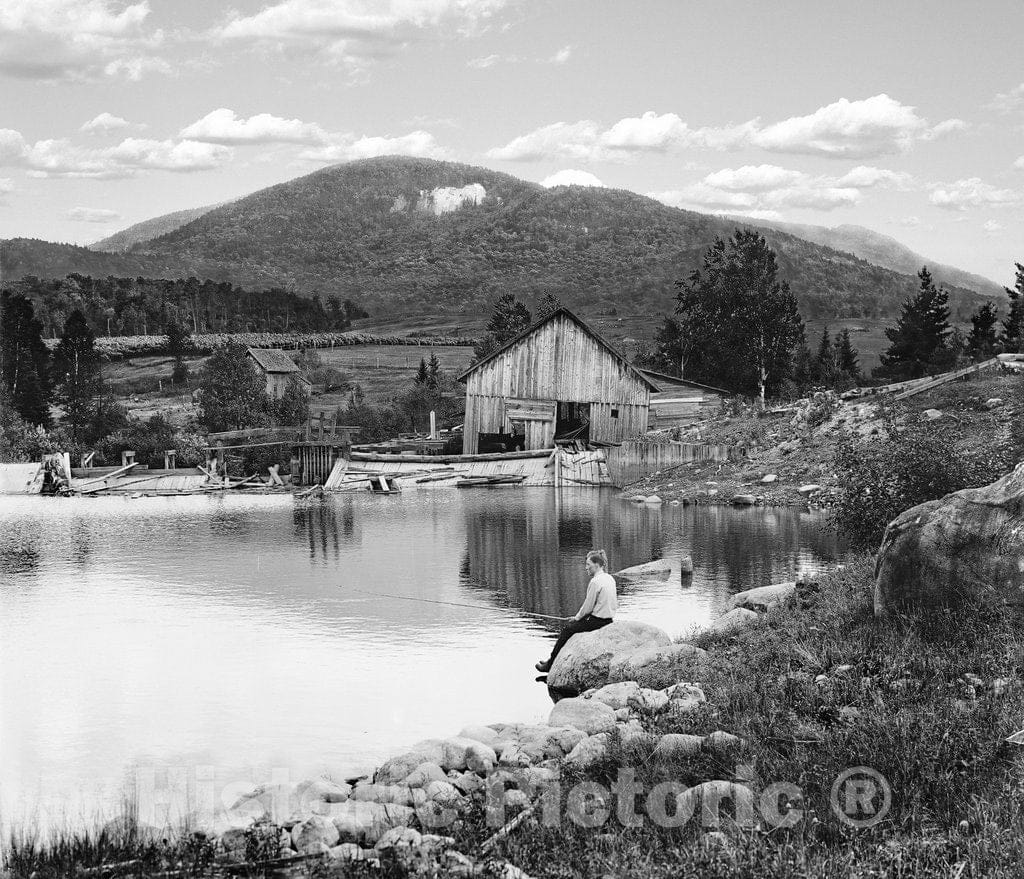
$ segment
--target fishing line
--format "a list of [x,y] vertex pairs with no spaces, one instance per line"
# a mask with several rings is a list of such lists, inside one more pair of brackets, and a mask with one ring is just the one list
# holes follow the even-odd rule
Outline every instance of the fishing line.
[[[348,587],[354,591],[373,596],[450,606],[495,612],[500,612],[503,609],[465,603],[461,603],[385,593],[373,592],[355,587]],[[513,608],[507,608],[521,614],[564,622],[568,618],[521,610],[517,610]]]

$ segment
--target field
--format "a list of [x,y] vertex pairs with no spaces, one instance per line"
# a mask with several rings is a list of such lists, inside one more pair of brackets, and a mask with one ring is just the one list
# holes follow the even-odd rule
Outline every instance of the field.
[[[324,366],[340,370],[349,382],[359,384],[366,399],[371,402],[383,402],[411,387],[421,359],[429,360],[432,353],[436,354],[443,370],[454,376],[468,367],[473,355],[472,347],[456,346],[431,347],[416,345],[360,345],[320,349],[316,352]],[[189,387],[171,384],[173,359],[165,355],[135,357],[109,362],[103,368],[104,379],[114,394],[124,402],[132,416],[142,419],[161,412],[174,423],[183,423],[194,411]],[[349,401],[349,392],[340,390],[325,394],[315,387],[311,402],[313,410],[332,409]],[[205,361],[206,357],[191,357],[186,360],[195,387],[195,377]]]

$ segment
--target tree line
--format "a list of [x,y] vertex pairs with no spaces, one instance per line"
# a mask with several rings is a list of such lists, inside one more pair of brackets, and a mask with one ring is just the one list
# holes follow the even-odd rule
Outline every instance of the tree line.
[[307,297],[281,287],[253,290],[229,283],[189,278],[170,279],[135,277],[93,277],[73,272],[62,279],[44,279],[28,276],[6,284],[4,289],[30,299],[45,337],[58,338],[70,313],[79,310],[96,336],[163,335],[172,322],[186,327],[194,334],[222,332],[318,332],[349,330],[353,320],[368,316],[367,312],[351,300],[328,295],[325,300],[316,294]]

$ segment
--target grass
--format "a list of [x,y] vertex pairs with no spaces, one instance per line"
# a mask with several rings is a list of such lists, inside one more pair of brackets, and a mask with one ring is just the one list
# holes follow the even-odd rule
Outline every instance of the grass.
[[[872,614],[873,560],[866,555],[799,592],[796,606],[775,610],[762,621],[730,636],[700,638],[711,657],[701,682],[709,700],[696,713],[660,715],[648,725],[651,733],[727,731],[743,738],[743,747],[731,760],[704,754],[662,763],[652,758],[652,740],[624,744],[616,738],[605,760],[585,771],[565,769],[561,785],[563,798],[578,780],[611,786],[620,767],[631,767],[645,792],[666,779],[690,785],[710,779],[732,779],[741,765],[757,790],[773,782],[789,782],[800,787],[802,819],[791,828],[727,829],[727,841],[705,835],[693,820],[680,829],[660,828],[648,819],[639,828],[623,829],[613,814],[604,826],[587,829],[564,818],[556,828],[532,820],[511,833],[492,851],[535,877],[737,877],[791,879],[815,877],[1017,877],[1024,854],[1024,750],[1004,742],[1024,718],[1024,690],[1018,669],[1024,645],[1019,609],[982,602],[879,621]],[[131,837],[96,836],[10,842],[6,866],[14,879],[66,876],[105,860],[138,860],[126,873],[149,876],[162,865],[199,874],[209,872],[211,856],[200,839],[171,848]],[[892,789],[892,809],[879,825],[858,831],[840,822],[828,802],[832,782],[843,770],[867,765],[883,775]],[[483,841],[494,833],[479,802],[449,830],[459,849],[477,861]],[[365,865],[337,866],[331,875],[369,875]],[[407,875],[399,864],[387,862],[381,876]],[[315,876],[328,868],[310,862],[301,869]]]
[[[801,611],[781,610],[764,622],[725,639],[703,638],[713,660],[702,682],[709,701],[699,713],[660,719],[652,731],[704,734],[719,729],[737,734],[747,742],[737,761],[750,767],[760,783],[791,782],[803,791],[803,820],[793,829],[733,832],[731,853],[707,847],[697,826],[665,831],[648,822],[640,829],[621,831],[614,818],[602,830],[589,830],[564,821],[560,828],[526,827],[501,845],[501,854],[535,877],[600,876],[670,877],[689,876],[811,877],[824,876],[1017,876],[1024,851],[1020,780],[1024,757],[1003,740],[1022,725],[1024,696],[1018,669],[1023,646],[1018,611],[987,605],[931,611],[919,617],[879,621],[872,615],[872,560],[864,556],[844,570],[822,580],[819,591],[805,594]],[[843,769],[867,765],[884,775],[892,789],[892,809],[882,823],[870,830],[854,830],[839,821],[829,804],[830,786]],[[607,761],[586,777],[609,785],[619,766],[633,766],[646,790],[669,777],[686,783],[733,776],[735,766],[704,756],[667,765],[651,761],[649,747],[615,748]],[[1005,682],[998,691],[991,684],[1001,677]]]

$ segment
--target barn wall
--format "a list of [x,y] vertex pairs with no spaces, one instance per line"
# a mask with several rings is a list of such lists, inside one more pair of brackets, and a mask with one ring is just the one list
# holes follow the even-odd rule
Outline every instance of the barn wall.
[[[574,321],[560,314],[468,376],[464,442],[465,453],[476,452],[478,433],[504,432],[508,425],[506,404],[517,405],[529,400],[591,403],[591,438],[612,443],[646,431],[650,389],[646,383]],[[554,420],[531,420],[526,421],[527,448],[546,448],[553,444]],[[619,418],[611,418],[612,408],[619,410]]]
[[468,378],[467,393],[507,398],[511,397],[582,402],[599,402],[644,404],[648,402],[649,387],[580,326],[565,316],[559,316],[543,325],[476,371]]

